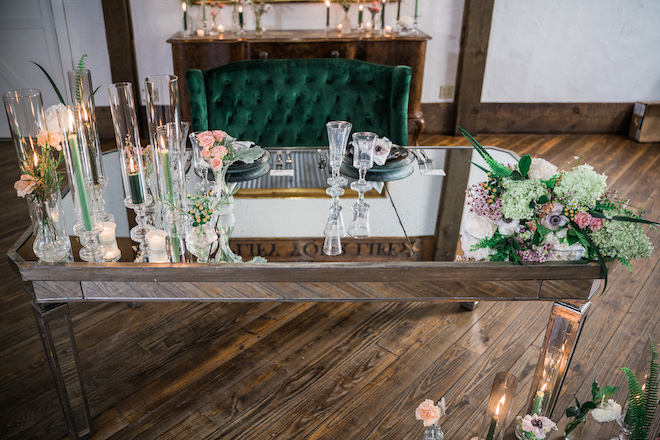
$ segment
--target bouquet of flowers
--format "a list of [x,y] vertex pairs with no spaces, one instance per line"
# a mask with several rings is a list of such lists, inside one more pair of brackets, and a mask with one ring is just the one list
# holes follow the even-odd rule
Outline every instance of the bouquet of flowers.
[[348,12],[352,3],[353,3],[353,0],[339,0],[339,3],[346,13],[347,12]]
[[612,396],[617,392],[618,388],[614,386],[608,386],[601,388],[596,380],[592,384],[592,401],[587,401],[582,404],[575,398],[576,405],[567,408],[565,412],[567,416],[572,419],[566,426],[565,431],[566,436],[578,427],[581,423],[585,422],[590,412],[595,420],[601,423],[613,421],[621,414],[621,406],[612,399],[605,402],[605,400]]
[[371,14],[372,18],[372,22],[376,23],[375,18],[376,14],[380,12],[381,11],[380,4],[378,1],[373,1],[369,7],[368,8]]
[[607,272],[603,257],[615,258],[630,269],[630,260],[649,257],[654,249],[640,224],[660,225],[642,218],[643,212],[634,212],[628,205],[628,200],[621,199],[617,191],[608,190],[606,182],[607,176],[598,173],[588,164],[579,165],[580,157],[564,171],[544,160],[525,155],[514,166],[507,166],[494,160],[484,148],[465,131],[461,129],[464,135],[485,160],[490,169],[481,168],[488,176],[486,181],[472,186],[467,191],[467,202],[469,209],[461,240],[466,259],[500,261],[537,262],[586,259],[599,261],[606,276]]
[[237,161],[241,161],[247,164],[252,163],[263,154],[263,149],[258,146],[243,142],[236,142],[236,139],[221,130],[207,130],[193,135],[196,140],[202,148],[200,155],[215,172],[217,172]]
[[545,439],[548,433],[557,429],[556,425],[553,421],[546,417],[540,416],[534,414],[521,417],[519,416],[516,418],[517,428],[520,432],[522,439],[531,440],[540,440]]
[[441,417],[446,414],[446,407],[445,398],[443,397],[436,405],[433,400],[427,399],[418,406],[415,411],[415,415],[416,419],[422,421],[425,428],[425,439],[434,439],[443,440],[444,435],[438,423]]

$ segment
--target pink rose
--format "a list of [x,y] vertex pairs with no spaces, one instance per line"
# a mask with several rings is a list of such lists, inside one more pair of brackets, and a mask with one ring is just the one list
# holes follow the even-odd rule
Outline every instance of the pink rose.
[[585,212],[577,212],[579,213],[575,214],[574,219],[575,223],[581,228],[579,229],[584,229],[588,226],[589,226],[592,219],[591,215]]
[[222,159],[215,157],[211,160],[211,166],[214,171],[218,171],[222,168],[223,164],[223,163]]
[[210,158],[211,156],[211,150],[204,148],[200,153],[201,156],[205,158]]
[[36,182],[32,176],[23,173],[18,181],[15,182],[14,187],[17,192],[18,197],[22,197],[23,198],[27,195],[31,193],[36,185]]
[[427,398],[425,401],[421,403],[415,411],[415,416],[417,420],[422,420],[425,427],[431,426],[437,423],[442,415],[442,409],[435,405],[433,401]]
[[49,139],[49,135],[48,131],[44,130],[43,130],[38,133],[37,138],[37,144],[41,147],[43,148],[47,146]]
[[197,143],[204,148],[211,148],[213,145],[215,140],[211,132],[210,131],[206,131],[197,135]]
[[592,231],[597,231],[602,228],[603,225],[605,221],[605,219],[601,218],[592,217],[590,223],[590,227]]
[[50,132],[49,135],[48,142],[50,146],[55,148],[56,150],[61,151],[61,143],[63,142],[64,138],[64,137],[61,133],[57,132]]
[[227,153],[227,149],[223,146],[215,146],[211,151],[212,155],[217,158],[221,159],[225,157]]
[[214,130],[213,129],[212,134],[215,140],[219,142],[223,140],[227,135],[227,133],[221,130]]

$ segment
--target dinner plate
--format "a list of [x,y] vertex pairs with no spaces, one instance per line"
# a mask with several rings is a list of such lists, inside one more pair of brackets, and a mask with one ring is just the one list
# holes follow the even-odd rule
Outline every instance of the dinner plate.
[[[399,180],[409,176],[414,172],[414,167],[415,157],[406,149],[394,146],[390,154],[391,158],[388,159],[384,165],[375,165],[367,171],[366,180],[377,181],[386,181]],[[353,156],[350,151],[344,156],[341,167],[341,173],[349,177],[357,179],[359,176],[358,170],[353,165]]]

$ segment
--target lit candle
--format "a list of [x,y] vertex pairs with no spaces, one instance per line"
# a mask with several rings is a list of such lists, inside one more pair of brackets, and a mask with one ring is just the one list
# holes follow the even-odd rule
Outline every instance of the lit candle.
[[224,27],[221,23],[217,28],[219,33],[224,33]]
[[499,421],[499,413],[500,405],[504,405],[505,401],[505,395],[503,395],[499,402],[498,402],[495,413],[491,421],[488,433],[487,434],[486,440],[493,440],[495,432],[497,428]]
[[122,254],[117,245],[115,229],[116,229],[116,223],[112,222],[103,222],[104,228],[99,235],[99,240],[102,245],[106,248],[106,253],[104,256],[104,260],[112,261],[118,258]]
[[205,30],[203,29],[198,29],[196,32],[197,36],[202,37],[205,35]]
[[187,2],[185,1],[182,2],[183,17],[184,27],[184,31],[187,31]]
[[397,13],[397,22],[400,18],[400,13],[402,0],[398,0]]
[[372,26],[372,23],[370,22],[368,22],[365,24],[365,28],[367,31],[371,30]]
[[131,198],[134,205],[139,205],[145,203],[144,194],[143,176],[140,172],[139,168],[134,162],[132,156],[129,160],[129,164],[128,175]]
[[363,5],[361,2],[359,5],[358,22],[361,27],[363,20]]
[[326,0],[325,2],[326,6],[326,27],[329,27],[330,23],[330,0]]
[[384,28],[385,33],[387,34],[391,34],[392,30],[392,26],[388,25],[387,24]]
[[81,220],[86,231],[92,231],[93,227],[90,211],[88,193],[85,185],[85,181],[83,173],[83,165],[78,143],[77,135],[74,129],[73,115],[70,111],[68,114],[69,120],[69,132],[67,136],[67,140],[69,147],[73,170],[76,183],[77,196],[80,209]]
[[381,20],[381,28],[385,29],[385,12],[386,0],[382,0],[383,6],[382,5]]
[[418,1],[420,0],[415,0],[415,8],[414,17],[417,18],[419,16],[418,11]]
[[244,23],[243,14],[243,10],[242,6],[239,6],[239,25],[242,30]]
[[544,396],[544,392],[547,386],[546,382],[542,387],[536,394],[536,395],[533,406],[532,413],[533,414],[541,415],[539,413],[543,402]]
[[167,233],[163,230],[152,230],[144,234],[149,248],[149,262],[154,263],[165,263],[169,262],[166,250],[166,241]]

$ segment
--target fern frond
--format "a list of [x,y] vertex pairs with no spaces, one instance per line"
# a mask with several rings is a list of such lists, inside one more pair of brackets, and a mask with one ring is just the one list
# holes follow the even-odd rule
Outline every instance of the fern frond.
[[507,166],[493,159],[483,146],[470,135],[466,130],[461,127],[458,127],[463,135],[479,153],[484,159],[489,166],[493,175],[500,178],[508,177],[512,174],[512,170]]
[[653,424],[658,398],[658,375],[659,371],[658,362],[658,353],[651,338],[649,337],[651,348],[651,357],[648,375],[646,379],[646,383],[644,392],[645,418],[647,430]]
[[76,97],[76,101],[79,105],[82,101],[83,97],[83,80],[82,73],[85,68],[84,63],[84,59],[89,55],[85,54],[79,59],[76,75],[76,88],[75,93]]
[[646,440],[648,429],[646,425],[645,405],[644,404],[643,391],[634,373],[629,368],[620,368],[624,373],[628,382],[628,390],[629,394],[628,398],[629,404],[628,411],[631,413],[633,422],[632,429],[631,440]]

